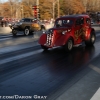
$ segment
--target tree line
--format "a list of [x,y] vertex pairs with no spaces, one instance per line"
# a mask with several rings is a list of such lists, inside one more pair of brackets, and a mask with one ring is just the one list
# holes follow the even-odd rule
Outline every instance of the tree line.
[[[59,10],[59,17],[60,16],[62,16],[72,14],[79,14],[86,13],[86,11],[95,12],[99,12],[100,8],[100,0],[59,0],[59,9],[58,8],[58,5],[57,0],[39,0],[39,4],[40,18],[43,19],[48,19],[46,20],[53,18],[53,17],[56,18],[58,17],[58,11]],[[33,11],[32,6],[36,5],[36,0],[20,0],[20,3],[19,0],[7,0],[9,1],[2,3],[1,1],[0,4],[0,16],[3,16],[11,18],[17,18],[19,19],[25,17],[33,17]]]

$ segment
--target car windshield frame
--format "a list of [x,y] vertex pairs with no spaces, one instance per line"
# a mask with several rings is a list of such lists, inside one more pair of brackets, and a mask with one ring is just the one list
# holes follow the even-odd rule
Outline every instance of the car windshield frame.
[[27,18],[23,19],[21,19],[20,22],[31,22],[31,19]]

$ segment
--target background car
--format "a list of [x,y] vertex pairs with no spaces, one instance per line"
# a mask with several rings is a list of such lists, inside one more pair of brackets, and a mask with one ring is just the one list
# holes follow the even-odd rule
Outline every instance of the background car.
[[37,19],[29,18],[24,18],[22,19],[18,22],[13,25],[12,28],[12,32],[13,36],[16,36],[18,32],[19,31],[23,31],[24,32],[24,36],[25,35],[33,34],[34,31],[45,30],[45,26]]

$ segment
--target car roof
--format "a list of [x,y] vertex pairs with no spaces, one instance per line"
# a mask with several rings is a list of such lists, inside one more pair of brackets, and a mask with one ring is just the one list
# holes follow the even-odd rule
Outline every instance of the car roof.
[[70,18],[74,19],[84,17],[85,18],[89,18],[89,16],[84,14],[80,14],[76,15],[69,15],[63,16],[57,19],[62,19],[65,18],[63,19]]
[[34,18],[23,18],[20,20],[27,20],[25,19],[35,20],[40,21],[38,19]]
[[35,19],[33,18],[21,18],[24,19]]

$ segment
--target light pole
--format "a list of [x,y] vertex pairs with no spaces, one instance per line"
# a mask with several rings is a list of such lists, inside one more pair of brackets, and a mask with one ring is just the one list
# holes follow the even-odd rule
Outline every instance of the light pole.
[[21,16],[23,19],[24,16],[24,14],[23,11],[24,13],[23,9],[23,5],[21,5]]
[[11,2],[11,19],[12,17],[12,8],[13,4]]
[[1,16],[4,16],[3,4],[2,0],[0,0],[0,12]]
[[3,8],[2,10],[3,6],[1,0],[0,3],[0,16],[3,16]]
[[39,0],[37,0],[36,3],[37,6],[39,6]]
[[85,14],[87,11],[87,2],[88,4],[87,0],[85,0],[85,5],[84,3],[85,7]]
[[53,19],[55,19],[55,9],[54,9],[55,7],[55,3],[57,3],[58,9],[57,7],[58,11],[58,18],[60,15],[59,7],[60,9],[59,4],[59,0],[54,1],[54,0],[53,1]]
[[58,18],[60,16],[60,12],[59,7],[60,9],[59,0],[58,1]]
[[55,17],[54,6],[55,5],[53,1],[53,20]]
[[37,11],[37,17],[39,20],[40,16],[39,5],[39,0],[36,1]]

